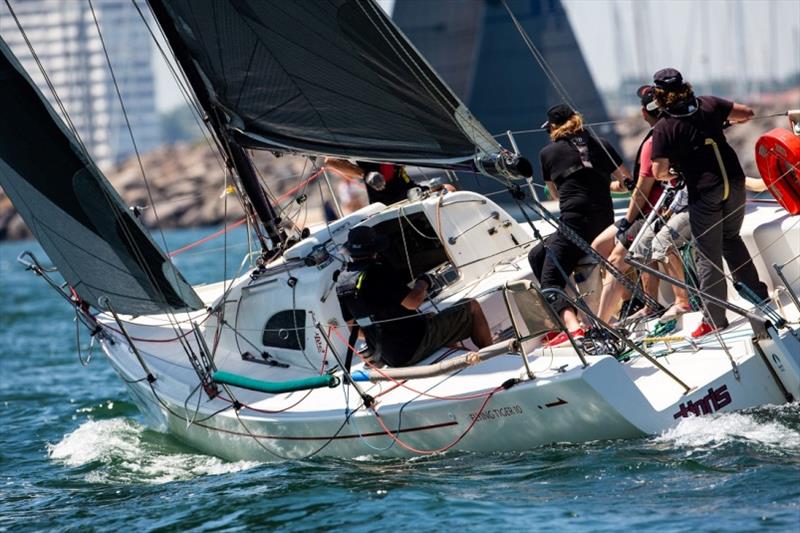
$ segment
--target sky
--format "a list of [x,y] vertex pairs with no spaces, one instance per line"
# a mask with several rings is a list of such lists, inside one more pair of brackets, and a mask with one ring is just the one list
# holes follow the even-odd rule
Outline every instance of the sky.
[[[754,79],[783,78],[800,70],[800,0],[562,0],[595,82],[602,89],[615,89],[623,76],[647,78],[655,71],[666,66],[678,68],[686,79],[697,85],[710,78],[732,77]],[[160,111],[169,110],[183,102],[161,57],[155,57],[157,81],[157,104]],[[395,0],[377,0],[385,9],[390,10]],[[428,0],[455,2],[460,0]]]

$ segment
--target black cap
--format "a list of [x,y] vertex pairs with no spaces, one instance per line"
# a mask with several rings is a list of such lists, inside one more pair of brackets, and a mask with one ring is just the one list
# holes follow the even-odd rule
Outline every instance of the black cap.
[[643,108],[650,112],[654,111],[658,109],[658,105],[654,100],[654,86],[650,85],[643,85],[637,89],[636,93],[640,100],[641,104]]
[[372,227],[366,226],[359,226],[350,230],[345,247],[352,257],[366,257],[386,249],[389,243],[385,235],[378,235]]
[[672,90],[680,88],[683,84],[683,79],[681,73],[677,70],[673,68],[667,68],[657,71],[653,76],[653,81],[656,87],[667,90]]
[[564,123],[575,114],[575,111],[569,106],[565,104],[557,104],[548,109],[547,114],[547,121],[541,125],[542,128],[547,128],[551,126],[559,126]]

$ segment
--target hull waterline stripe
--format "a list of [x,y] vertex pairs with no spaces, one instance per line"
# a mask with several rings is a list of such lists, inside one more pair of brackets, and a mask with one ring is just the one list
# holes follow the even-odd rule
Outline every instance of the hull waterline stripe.
[[[192,424],[204,428],[229,434],[246,436],[258,439],[304,441],[335,440],[354,439],[380,436],[389,437],[385,431],[379,431],[367,433],[329,436],[287,436],[263,435],[253,434],[220,428],[200,423]],[[436,429],[458,425],[458,421],[450,421],[441,423],[409,428],[403,428],[391,431],[394,435],[402,433],[408,433]]]

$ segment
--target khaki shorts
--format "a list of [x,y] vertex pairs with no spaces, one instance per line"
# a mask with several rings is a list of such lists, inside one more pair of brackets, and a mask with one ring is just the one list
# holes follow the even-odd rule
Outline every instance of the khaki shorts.
[[641,240],[631,252],[636,259],[651,259],[655,261],[666,262],[667,255],[671,249],[676,251],[691,239],[691,228],[689,222],[689,210],[674,214],[669,219],[666,224],[661,227],[657,233],[652,232],[652,226],[647,228]]
[[472,331],[473,321],[469,301],[447,309],[437,314],[430,315],[423,337],[413,356],[406,365],[412,365],[431,355],[440,348],[451,345],[470,337]]

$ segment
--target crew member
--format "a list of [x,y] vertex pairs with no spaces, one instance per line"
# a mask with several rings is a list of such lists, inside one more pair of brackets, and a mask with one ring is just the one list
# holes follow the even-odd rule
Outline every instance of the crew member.
[[[670,67],[654,73],[655,99],[665,116],[654,127],[652,156],[654,173],[657,179],[668,180],[674,177],[670,172],[670,166],[683,175],[688,187],[689,217],[696,255],[696,261],[701,291],[723,300],[727,300],[727,288],[722,263],[723,255],[735,280],[742,282],[761,298],[766,299],[768,295],[766,285],[760,281],[748,251],[739,233],[744,218],[745,188],[745,175],[736,154],[725,138],[723,130],[727,122],[745,122],[753,116],[753,110],[744,105],[712,96],[695,97],[691,85],[684,82],[681,73]],[[705,319],[691,335],[696,338],[726,327],[728,323],[724,308],[707,301]]]
[[363,179],[366,186],[369,203],[381,202],[387,206],[407,199],[408,190],[419,186],[411,179],[404,166],[386,163],[377,163],[358,161],[354,164],[344,159],[326,158],[325,166],[333,169],[350,179]]
[[489,345],[492,341],[490,329],[479,304],[474,299],[432,315],[419,314],[418,309],[425,300],[430,284],[424,277],[416,279],[411,290],[402,280],[402,276],[379,258],[379,253],[388,247],[388,239],[366,226],[357,226],[350,231],[345,246],[352,260],[337,281],[337,293],[344,316],[350,326],[362,328],[367,344],[377,358],[391,366],[410,366],[426,358],[442,347],[470,338],[479,349]]
[[[654,99],[654,86],[646,85],[636,90],[641,104],[641,116],[651,128],[647,133],[639,148],[634,166],[634,172],[638,177],[626,215],[618,224],[609,228],[594,241],[593,246],[597,249],[603,247],[597,243],[607,234],[616,235],[616,243],[608,259],[612,266],[624,273],[631,268],[625,261],[627,251],[642,228],[646,217],[664,192],[663,186],[654,178],[651,159],[653,127],[659,119],[660,113]],[[682,281],[683,273],[679,260],[673,249],[686,243],[689,237],[688,213],[684,212],[686,206],[678,202],[671,206],[661,217],[669,217],[667,224],[660,228],[658,234],[651,227],[645,228],[643,236],[632,253],[638,259],[647,259],[652,251],[652,260],[665,263],[669,273]],[[609,321],[621,297],[623,287],[612,275],[606,274],[597,315],[602,321]],[[673,286],[676,301],[664,314],[664,320],[691,311],[685,290]],[[648,273],[642,273],[642,288],[653,300],[657,300],[658,278]],[[664,312],[664,308],[652,309],[647,306],[629,316],[630,319],[642,318]]]
[[[591,243],[599,233],[613,222],[613,209],[610,193],[611,177],[616,178],[620,184],[630,179],[630,175],[617,152],[608,141],[596,137],[583,129],[582,117],[569,106],[560,104],[550,108],[547,113],[547,122],[542,126],[548,129],[552,142],[540,152],[540,162],[544,180],[552,197],[559,200],[560,224],[574,231],[587,242]],[[542,288],[564,288],[567,282],[563,275],[569,276],[585,252],[570,241],[560,228],[548,241],[544,247],[534,248],[529,255],[529,260]],[[574,339],[584,335],[574,308],[562,298],[550,296],[551,302]],[[548,340],[547,345],[554,346],[569,341],[565,332]]]

